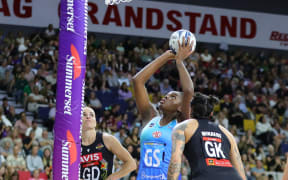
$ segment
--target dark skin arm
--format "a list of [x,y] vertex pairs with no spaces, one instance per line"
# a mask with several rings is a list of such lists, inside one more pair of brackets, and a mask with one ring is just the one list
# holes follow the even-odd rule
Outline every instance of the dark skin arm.
[[[193,53],[192,49],[194,42],[185,45],[185,41],[183,36],[182,44],[182,46],[178,40],[179,50],[175,57],[176,61],[177,71],[178,69],[182,89],[183,93],[183,98],[181,106],[181,116],[178,120],[178,122],[185,120],[190,118],[191,111],[190,104],[192,99],[194,95],[194,87],[193,82],[188,71],[187,70],[183,62],[185,59]],[[188,42],[190,42],[190,37],[188,37]]]
[[135,75],[133,77],[132,81],[135,95],[136,103],[138,110],[142,116],[142,120],[143,126],[148,122],[154,117],[157,115],[157,111],[153,106],[149,100],[149,98],[147,90],[145,86],[145,84],[156,71],[165,64],[168,60],[173,59],[174,55],[169,51],[167,51],[147,65],[139,72]]

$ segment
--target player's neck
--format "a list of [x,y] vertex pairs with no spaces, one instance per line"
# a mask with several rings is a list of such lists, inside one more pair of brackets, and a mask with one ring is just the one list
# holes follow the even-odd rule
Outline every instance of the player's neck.
[[94,129],[89,129],[91,130],[87,130],[83,132],[82,133],[82,144],[85,145],[89,145],[93,143],[96,139],[96,130]]
[[166,114],[165,113],[159,123],[161,125],[159,126],[164,126],[170,123],[175,117],[175,115],[173,114],[167,114],[169,115]]

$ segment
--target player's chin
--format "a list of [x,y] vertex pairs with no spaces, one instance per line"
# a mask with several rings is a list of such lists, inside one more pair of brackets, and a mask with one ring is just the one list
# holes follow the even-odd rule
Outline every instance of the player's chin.
[[164,103],[163,104],[159,104],[158,108],[162,111],[166,111],[169,110],[169,105]]
[[157,107],[158,109],[163,110],[163,104],[161,103],[159,103]]
[[86,124],[82,126],[82,131],[86,131],[89,130],[97,128],[96,127],[96,125],[94,124]]

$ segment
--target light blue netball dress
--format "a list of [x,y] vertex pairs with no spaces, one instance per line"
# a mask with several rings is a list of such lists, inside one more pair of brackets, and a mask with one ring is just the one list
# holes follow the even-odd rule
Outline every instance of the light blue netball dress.
[[170,123],[164,126],[160,126],[160,121],[162,117],[160,116],[156,116],[143,128],[141,134],[140,139],[141,149],[140,162],[137,180],[166,180],[168,171],[169,163],[171,158],[172,144],[172,129],[176,126],[177,122],[176,120],[171,121]]

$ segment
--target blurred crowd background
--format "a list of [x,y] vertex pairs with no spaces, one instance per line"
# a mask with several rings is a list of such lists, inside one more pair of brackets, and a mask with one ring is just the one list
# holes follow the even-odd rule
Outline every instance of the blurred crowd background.
[[[184,62],[194,82],[196,91],[215,95],[221,99],[221,103],[215,106],[214,123],[223,125],[233,134],[238,144],[248,180],[277,180],[276,172],[283,172],[288,150],[288,59],[277,54],[264,51],[248,51],[240,49],[232,49],[224,43],[215,48],[206,48],[205,43],[197,46],[196,51]],[[50,24],[45,30],[27,33],[15,32],[0,32],[0,95],[1,99],[0,116],[0,179],[17,179],[24,176],[30,179],[52,179],[53,129],[55,114],[58,50],[58,32]],[[86,70],[86,80],[85,103],[96,111],[98,130],[115,135],[138,163],[140,157],[139,134],[141,130],[141,117],[137,111],[131,85],[131,77],[148,63],[169,49],[168,42],[158,42],[147,39],[135,39],[116,40],[112,38],[107,40],[96,34],[88,34],[88,50]],[[156,106],[158,101],[168,92],[172,90],[181,90],[178,74],[174,61],[170,61],[153,76],[146,85],[149,92],[150,101]],[[187,161],[183,159],[182,174],[182,179],[189,179],[189,169]],[[137,169],[124,179],[136,179]],[[115,158],[115,171],[121,167],[121,162]]]

